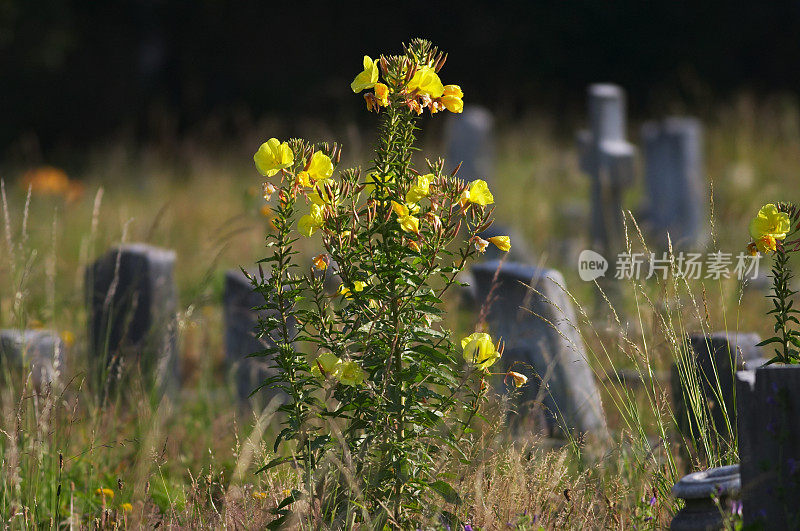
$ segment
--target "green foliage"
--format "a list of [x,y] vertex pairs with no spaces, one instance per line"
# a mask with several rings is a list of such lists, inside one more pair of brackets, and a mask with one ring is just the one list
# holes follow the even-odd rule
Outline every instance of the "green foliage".
[[[283,429],[274,442],[276,452],[283,444],[292,454],[269,462],[261,470],[291,462],[304,469],[304,498],[309,508],[335,527],[365,522],[376,528],[389,524],[404,527],[433,512],[424,502],[429,496],[454,504],[460,495],[443,468],[448,461],[467,458],[461,449],[480,407],[486,372],[471,365],[467,370],[447,331],[436,325],[443,313],[442,296],[477,249],[469,244],[490,224],[491,209],[469,199],[467,184],[444,172],[444,161],[426,161],[425,171],[417,171],[411,164],[420,109],[443,110],[436,88],[426,93],[426,85],[415,82],[417,72],[432,73],[444,63],[444,56],[424,40],[414,40],[403,55],[384,57],[368,64],[359,78],[370,79],[370,69],[380,67],[389,97],[380,105],[379,87],[365,97],[370,107],[380,111],[380,128],[371,168],[338,170],[338,178],[322,178],[306,187],[302,182],[316,171],[311,159],[320,152],[337,164],[341,148],[290,140],[293,163],[281,170],[273,233],[266,236],[272,255],[260,261],[271,269],[253,280],[270,315],[260,322],[260,335],[271,345],[261,354],[271,357],[277,374],[263,385],[283,390],[288,398],[279,410],[285,415]],[[312,218],[300,218],[300,225],[311,219],[319,230],[324,251],[306,271],[297,262],[295,223],[303,201],[312,200]],[[292,492],[274,512],[285,522],[300,493]],[[338,277],[342,284],[335,294],[327,292],[325,284]],[[406,201],[414,187],[424,197],[415,204]]]

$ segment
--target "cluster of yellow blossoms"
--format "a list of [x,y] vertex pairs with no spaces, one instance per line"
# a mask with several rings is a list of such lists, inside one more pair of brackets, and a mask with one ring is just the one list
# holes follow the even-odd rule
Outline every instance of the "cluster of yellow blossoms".
[[749,232],[753,240],[748,246],[748,250],[752,256],[760,252],[767,254],[776,250],[777,246],[777,242],[784,240],[791,229],[791,223],[789,215],[787,213],[779,211],[775,204],[770,203],[763,206],[749,224]]
[[[443,85],[437,73],[444,63],[443,60],[434,67],[426,65],[413,65],[406,72],[406,85],[399,89],[398,95],[406,106],[420,115],[426,107],[433,114],[446,109],[451,112],[458,113],[463,112],[463,92],[458,85]],[[355,94],[370,89],[375,91],[364,96],[368,110],[378,112],[381,107],[387,107],[395,89],[379,82],[379,72],[382,68],[386,73],[386,63],[384,58],[373,61],[370,57],[365,55],[363,59],[363,71],[358,74],[351,84],[351,88]]]
[[332,379],[337,379],[342,385],[356,386],[362,384],[365,378],[365,373],[355,361],[343,361],[331,352],[325,352],[316,359],[312,364],[311,373],[315,378]]

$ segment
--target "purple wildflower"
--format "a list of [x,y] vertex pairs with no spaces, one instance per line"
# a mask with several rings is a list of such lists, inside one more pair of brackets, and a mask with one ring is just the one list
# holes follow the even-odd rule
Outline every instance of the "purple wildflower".
[[464,524],[464,531],[473,531],[473,529],[471,525],[469,524]]

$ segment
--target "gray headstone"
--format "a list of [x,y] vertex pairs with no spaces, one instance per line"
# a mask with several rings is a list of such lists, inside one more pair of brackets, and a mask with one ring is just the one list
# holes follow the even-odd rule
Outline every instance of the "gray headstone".
[[742,496],[744,524],[755,529],[800,529],[800,505],[798,496],[800,485],[800,365],[773,365],[749,371],[742,371],[737,376],[738,437],[741,466]]
[[[686,475],[672,487],[672,496],[685,500],[685,505],[673,518],[669,528],[674,531],[695,531],[716,530],[724,528],[722,515],[720,509],[731,511],[733,501],[739,498],[741,488],[740,467],[738,464],[712,468]],[[714,498],[718,499],[720,507],[715,504]]]
[[621,247],[623,240],[622,205],[622,195],[624,188],[633,184],[635,147],[626,141],[626,122],[625,95],[623,89],[613,84],[592,84],[588,90],[588,105],[590,129],[578,132],[578,142],[581,169],[591,177],[592,206],[591,211],[591,232],[592,244],[600,250],[609,253],[617,252]]
[[[234,374],[237,392],[240,401],[244,402],[253,391],[267,378],[275,374],[275,369],[271,367],[270,358],[261,356],[247,357],[264,350],[266,344],[255,336],[259,317],[267,316],[266,311],[258,311],[254,309],[265,304],[264,297],[254,290],[251,282],[238,268],[226,271],[223,300],[225,327],[225,341],[226,359]],[[265,406],[274,396],[283,395],[271,389],[260,390],[258,396]]]
[[461,179],[467,180],[482,179],[491,184],[494,177],[495,165],[494,140],[493,135],[494,120],[489,110],[479,106],[472,105],[465,107],[463,113],[449,113],[446,134],[447,143],[446,154],[447,168],[454,168],[462,162],[458,175]]
[[104,387],[125,374],[136,364],[143,375],[161,388],[175,389],[179,381],[177,341],[177,293],[173,273],[176,255],[173,251],[142,244],[127,244],[112,249],[86,270],[86,286],[89,309],[89,335],[93,369],[103,381],[99,382]]
[[703,173],[702,138],[702,126],[699,120],[691,117],[671,117],[659,122],[650,122],[643,125],[641,130],[645,159],[645,178],[648,204],[646,215],[648,231],[655,244],[666,249],[667,233],[676,249],[694,249],[704,245],[707,232],[705,226],[707,206],[705,177]]
[[511,262],[504,263],[498,274],[497,283],[493,288],[493,278],[501,262],[493,261],[476,265],[472,269],[480,307],[491,293],[491,305],[486,317],[494,338],[502,338],[505,343],[504,363],[507,368],[518,362],[516,371],[528,364],[539,378],[531,378],[522,393],[522,400],[529,403],[542,400],[548,421],[548,430],[552,435],[564,427],[571,432],[593,433],[605,438],[607,434],[607,426],[598,389],[587,360],[585,347],[577,328],[577,321],[572,302],[563,290],[565,280],[558,271],[538,268]]
[[[761,366],[765,361],[760,347],[756,346],[761,340],[758,334],[722,331],[706,335],[699,333],[691,333],[686,341],[694,358],[694,365],[686,369],[694,372],[694,378],[698,383],[703,397],[700,403],[707,406],[717,434],[722,438],[719,442],[729,446],[734,444],[734,434],[728,430],[736,430],[736,410],[734,396],[735,372]],[[677,365],[672,366],[672,387],[675,416],[684,435],[699,434],[702,429],[708,435],[697,418],[699,412],[694,411],[687,400]],[[724,419],[727,414],[728,422]]]
[[0,365],[10,370],[24,370],[23,377],[27,377],[27,371],[30,371],[33,384],[38,389],[42,389],[46,385],[54,382],[59,374],[64,371],[64,344],[56,332],[49,330],[21,330],[6,329],[0,331]]

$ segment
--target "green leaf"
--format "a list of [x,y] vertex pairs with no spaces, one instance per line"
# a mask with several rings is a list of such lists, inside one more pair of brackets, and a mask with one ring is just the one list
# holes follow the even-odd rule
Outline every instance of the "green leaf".
[[461,504],[461,498],[453,487],[448,483],[442,480],[438,480],[428,485],[434,491],[441,495],[446,502],[458,505]]

